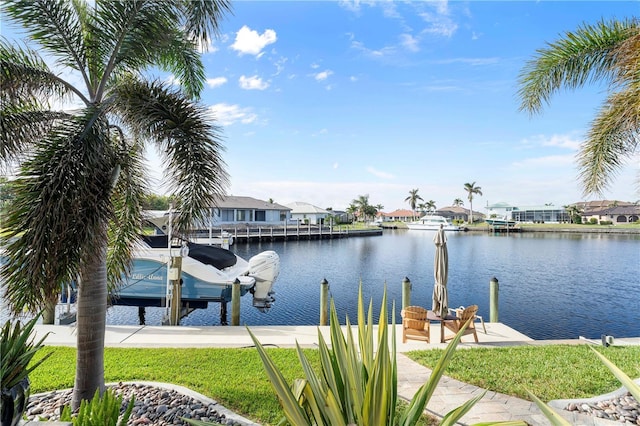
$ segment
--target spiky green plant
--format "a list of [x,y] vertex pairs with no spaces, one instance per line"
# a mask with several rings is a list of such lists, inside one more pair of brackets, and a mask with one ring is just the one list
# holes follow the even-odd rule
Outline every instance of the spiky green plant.
[[123,414],[120,414],[123,399],[122,396],[116,396],[111,389],[107,389],[101,397],[99,390],[96,390],[92,401],[84,400],[82,401],[77,415],[72,416],[72,411],[70,406],[65,406],[61,414],[61,421],[70,421],[75,426],[122,426],[126,425],[132,412],[136,398],[132,396]]
[[11,388],[23,380],[32,371],[48,358],[52,354],[49,353],[33,364],[29,365],[34,355],[44,346],[43,343],[48,334],[42,337],[39,341],[34,343],[35,339],[31,334],[34,327],[38,320],[38,315],[24,324],[17,320],[14,325],[11,320],[7,320],[2,328],[0,348],[0,375],[3,390]]
[[[402,414],[397,419],[395,413],[397,399],[397,375],[395,323],[392,321],[391,340],[389,336],[386,291],[384,292],[379,318],[377,342],[375,342],[371,301],[365,318],[362,290],[360,286],[358,301],[358,330],[357,345],[348,317],[346,321],[346,338],[340,325],[333,300],[331,302],[330,325],[331,349],[318,329],[320,361],[320,373],[316,372],[297,343],[297,352],[306,378],[296,379],[290,387],[281,373],[255,336],[248,330],[255,344],[284,412],[284,421],[296,426],[309,425],[323,425],[402,426],[415,425],[422,415],[455,351],[466,325],[451,342],[431,374],[430,379],[419,389]],[[483,393],[447,414],[442,421],[442,425],[453,425],[470,410],[473,405],[483,397]],[[525,425],[525,422],[509,422],[500,424]]]
[[43,347],[43,343],[47,335],[43,336],[39,341],[34,343],[35,339],[32,335],[32,330],[38,320],[39,314],[24,325],[18,320],[14,325],[10,319],[6,321],[1,332],[0,355],[0,382],[1,386],[0,415],[3,426],[18,424],[26,407],[30,392],[30,383],[28,375],[50,356],[52,351],[36,362],[31,363],[34,355]]

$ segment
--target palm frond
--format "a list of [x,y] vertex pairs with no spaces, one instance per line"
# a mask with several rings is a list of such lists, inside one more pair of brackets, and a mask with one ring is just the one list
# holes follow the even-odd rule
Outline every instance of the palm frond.
[[3,2],[3,11],[13,20],[26,29],[30,38],[35,41],[47,51],[54,56],[60,64],[79,71],[84,69],[84,50],[82,32],[76,12],[71,2],[61,1],[8,0]]
[[128,84],[122,83],[115,92],[114,107],[119,111],[127,125],[137,134],[146,139],[153,140],[166,155],[168,172],[172,179],[170,187],[177,199],[176,207],[179,212],[174,225],[177,231],[188,229],[195,220],[202,219],[209,209],[223,195],[228,184],[228,177],[221,154],[224,149],[221,142],[220,130],[217,126],[210,124],[211,119],[203,107],[188,100],[179,92],[171,92],[159,83],[147,83],[129,79]]
[[16,110],[14,105],[0,107],[0,144],[0,160],[8,162],[16,159],[31,146],[48,132],[56,122],[70,117],[64,113],[38,110],[35,106],[27,108],[24,105],[22,110]]
[[51,71],[36,51],[26,46],[21,46],[17,44],[11,44],[4,38],[0,38],[0,90],[2,94],[0,101],[3,105],[24,103],[29,104],[37,103],[45,105],[49,97],[55,96],[61,98],[69,92],[69,88]]
[[185,9],[187,31],[196,41],[205,42],[210,38],[219,34],[220,23],[226,14],[231,12],[231,2],[227,0],[183,0],[182,2]]
[[157,63],[165,70],[172,72],[180,82],[180,85],[188,97],[197,99],[204,86],[204,81],[206,77],[205,69],[196,46],[193,42],[185,38],[181,38],[179,33],[176,29],[176,35],[171,38],[171,42],[163,52],[161,56],[157,59]]
[[142,201],[146,192],[146,186],[144,178],[143,146],[135,141],[128,149],[122,149],[118,158],[118,176],[114,176],[115,179],[112,198],[114,213],[113,218],[109,225],[108,239],[107,268],[109,287],[113,289],[117,287],[121,280],[123,273],[128,272],[131,264],[132,250],[142,231]]
[[600,80],[612,82],[614,75],[612,71],[614,62],[616,57],[612,53],[621,42],[629,37],[629,31],[638,26],[635,20],[615,21],[602,21],[595,25],[583,25],[574,32],[566,32],[564,37],[553,43],[549,43],[546,48],[538,50],[534,59],[527,62],[519,76],[519,88],[518,95],[521,101],[520,110],[532,113],[538,113],[542,109],[543,103],[548,104],[551,96],[564,87],[574,89],[582,86],[589,82]]
[[602,195],[619,170],[624,166],[626,159],[632,158],[639,149],[640,136],[638,132],[640,128],[640,81],[629,86],[627,90],[610,95],[608,99],[593,122],[587,138],[581,147],[578,157],[578,161],[580,172],[579,177],[584,189],[585,195],[593,194]]
[[104,226],[110,214],[110,177],[113,167],[113,156],[106,122],[99,111],[88,109],[83,114],[60,123],[45,138],[34,145],[34,154],[23,164],[15,183],[15,200],[8,208],[5,225],[8,230],[2,237],[7,244],[6,254],[9,260],[1,270],[7,287],[6,296],[13,310],[17,312],[24,308],[38,310],[46,298],[57,293],[62,283],[69,281],[77,276],[80,265],[96,253],[95,247],[99,247],[107,242],[101,240]]

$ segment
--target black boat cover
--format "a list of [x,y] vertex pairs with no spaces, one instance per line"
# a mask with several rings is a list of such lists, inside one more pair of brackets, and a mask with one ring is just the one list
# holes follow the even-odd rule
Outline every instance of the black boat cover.
[[189,251],[189,257],[199,261],[202,263],[213,266],[220,270],[235,265],[237,261],[237,258],[233,252],[219,247],[192,243],[188,243]]
[[[188,243],[190,257],[200,262],[214,267],[220,270],[235,265],[237,261],[237,259],[234,253],[228,250],[215,246],[192,243]],[[152,248],[167,248],[168,242],[168,235],[156,235],[150,236],[146,235],[142,237],[144,242]]]

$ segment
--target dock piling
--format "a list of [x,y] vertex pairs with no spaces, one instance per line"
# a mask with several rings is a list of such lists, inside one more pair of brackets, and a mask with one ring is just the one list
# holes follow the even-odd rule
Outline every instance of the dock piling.
[[236,278],[237,279],[233,282],[232,289],[232,302],[231,325],[233,326],[238,326],[240,323],[240,297],[241,299],[240,290],[240,280]]
[[412,288],[411,283],[408,277],[405,277],[402,281],[402,309],[407,308],[405,307],[411,306],[411,290]]
[[325,277],[321,282],[320,301],[320,326],[327,326],[327,318],[328,310],[327,304],[328,298],[329,284]]
[[498,322],[498,306],[499,284],[498,279],[494,276],[490,281],[490,322]]

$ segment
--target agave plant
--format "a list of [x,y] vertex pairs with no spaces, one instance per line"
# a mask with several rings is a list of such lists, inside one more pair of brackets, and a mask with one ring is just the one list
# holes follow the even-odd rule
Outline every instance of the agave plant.
[[[433,371],[429,380],[418,391],[400,416],[396,416],[397,388],[397,377],[395,320],[392,324],[390,340],[387,312],[386,290],[383,295],[376,343],[374,336],[371,301],[365,317],[361,286],[358,301],[358,329],[357,344],[348,317],[346,321],[346,338],[341,328],[333,301],[331,301],[330,328],[331,348],[327,344],[319,329],[318,334],[321,374],[316,373],[301,348],[297,345],[298,356],[306,378],[296,379],[290,387],[281,373],[255,336],[249,331],[283,409],[285,418],[283,422],[298,426],[307,425],[331,425],[404,426],[415,425],[422,415],[455,351],[466,325],[449,344]],[[442,425],[453,425],[470,410],[473,405],[483,397],[483,393],[448,413],[442,420]],[[499,424],[526,425],[526,422],[500,422]]]
[[1,399],[0,408],[2,426],[17,424],[21,418],[28,400],[30,387],[28,375],[51,355],[51,351],[36,362],[31,363],[33,357],[43,346],[46,334],[36,344],[31,334],[33,329],[38,320],[38,315],[23,325],[18,319],[14,325],[10,319],[6,321],[1,331],[0,358]]
[[[640,386],[638,385],[612,362],[603,355],[591,347],[590,348],[610,370],[620,382],[631,394],[637,401],[640,401]],[[528,392],[530,396],[551,423],[553,426],[571,426],[571,423],[568,422],[549,406],[532,393]]]
[[67,405],[63,409],[60,420],[70,422],[75,426],[125,426],[130,418],[135,402],[135,397],[132,396],[122,415],[120,415],[123,397],[115,395],[111,389],[106,389],[102,397],[97,389],[91,401],[83,400],[77,414],[72,416],[71,407]]

